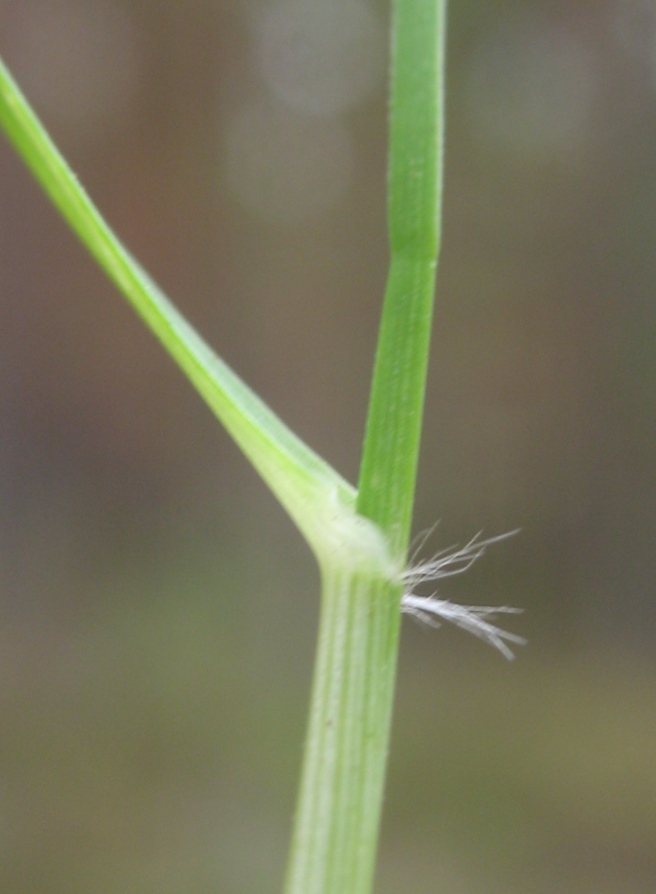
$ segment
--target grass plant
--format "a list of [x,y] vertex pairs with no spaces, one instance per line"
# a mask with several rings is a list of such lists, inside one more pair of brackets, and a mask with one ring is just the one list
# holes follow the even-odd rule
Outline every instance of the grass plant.
[[[0,122],[6,134],[69,225],[191,381],[289,513],[317,557],[322,581],[320,628],[305,756],[285,887],[286,894],[366,894],[371,888],[380,818],[396,668],[400,617],[404,589],[430,577],[428,564],[413,573],[406,569],[423,407],[437,260],[440,242],[443,144],[446,0],[394,0],[392,16],[392,58],[389,171],[389,226],[391,265],[378,343],[359,482],[356,489],[297,437],[205,343],[112,232],[59,153],[4,65],[0,65]],[[480,607],[470,611],[406,593],[405,609],[420,616],[441,616],[474,630],[507,652],[503,639],[517,639],[497,630],[487,619],[492,610]],[[462,571],[491,541],[474,541],[454,556],[435,557],[432,567],[433,578]]]

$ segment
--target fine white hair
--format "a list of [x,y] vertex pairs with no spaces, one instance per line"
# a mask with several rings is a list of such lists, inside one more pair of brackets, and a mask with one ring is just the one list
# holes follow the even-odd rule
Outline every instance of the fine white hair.
[[[404,588],[401,606],[403,612],[411,615],[430,626],[439,627],[441,619],[452,623],[496,647],[508,659],[515,657],[507,643],[523,644],[527,641],[522,637],[499,628],[492,621],[498,614],[518,614],[522,609],[505,606],[496,607],[472,605],[461,605],[437,598],[435,594],[425,597],[413,593],[414,588],[423,583],[435,581],[463,573],[486,552],[487,547],[516,534],[516,530],[481,541],[479,532],[464,547],[451,547],[436,553],[430,560],[410,565],[401,576]],[[416,553],[422,547],[431,531],[422,538]]]

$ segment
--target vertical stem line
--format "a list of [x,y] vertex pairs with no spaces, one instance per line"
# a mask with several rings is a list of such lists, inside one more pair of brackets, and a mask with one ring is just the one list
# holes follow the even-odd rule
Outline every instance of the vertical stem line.
[[359,485],[357,510],[379,524],[388,535],[395,555],[404,556],[409,537],[421,428],[437,259],[440,245],[443,150],[444,83],[446,0],[396,0],[393,9],[392,36],[392,67],[388,218],[392,258],[378,343]]
[[435,262],[397,254],[392,259],[378,344],[356,510],[377,523],[387,534],[393,556],[404,556],[410,531],[422,421],[435,279]]
[[[304,766],[285,890],[286,894],[365,894],[370,890],[374,869],[387,751],[387,742],[394,681],[398,626],[398,587],[360,572],[330,570],[324,574],[320,631]],[[389,589],[396,591],[391,599]]]
[[[392,256],[376,358],[356,509],[382,527],[398,565],[404,564],[411,522],[429,346],[436,267],[440,238],[446,0],[394,0],[392,32],[392,80],[389,194],[389,231]],[[325,562],[318,650],[305,759],[285,894],[368,894],[372,883],[383,792],[398,648],[401,585],[381,577],[381,572],[333,568]]]

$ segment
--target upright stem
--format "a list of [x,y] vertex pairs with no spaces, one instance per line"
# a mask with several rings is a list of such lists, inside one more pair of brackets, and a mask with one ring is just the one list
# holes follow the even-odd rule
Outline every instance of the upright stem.
[[[422,417],[436,266],[439,245],[442,168],[444,59],[446,0],[394,0],[393,25],[389,223],[392,258],[377,351],[356,511],[375,522],[386,536],[394,564],[403,569],[410,529]],[[285,894],[368,894],[372,882],[381,809],[397,657],[401,588],[398,575],[383,574],[377,567],[333,566],[328,559],[322,566],[323,591],[318,651],[306,750]]]
[[396,586],[350,570],[324,572],[320,633],[304,765],[285,894],[366,894],[371,888],[378,832],[395,669],[396,637],[399,595]]
[[405,555],[410,529],[423,410],[436,269],[441,233],[441,198],[442,190],[446,0],[395,0],[393,23],[390,153],[389,164],[389,231],[392,257],[379,338],[359,484],[358,511],[378,523],[390,539],[394,551]]

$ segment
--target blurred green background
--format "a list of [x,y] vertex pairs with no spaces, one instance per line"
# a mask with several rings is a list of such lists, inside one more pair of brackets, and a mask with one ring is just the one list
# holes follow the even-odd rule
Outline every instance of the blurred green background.
[[[656,4],[649,0],[451,2],[445,226],[415,530],[438,524],[427,551],[520,527],[523,533],[495,547],[471,572],[441,588],[444,599],[525,607],[510,626],[530,640],[513,663],[457,630],[427,631],[404,621],[395,724],[377,884],[377,894],[547,894],[646,894],[656,889],[655,411],[656,355]],[[311,557],[289,521],[184,380],[59,220],[3,140],[0,151],[0,888],[6,894],[257,894],[280,891],[301,753],[318,610],[318,576]],[[366,0],[3,0],[0,4],[0,50],[87,188],[125,241],[215,347],[305,439],[352,480],[356,477],[376,329],[385,279],[386,6]]]

